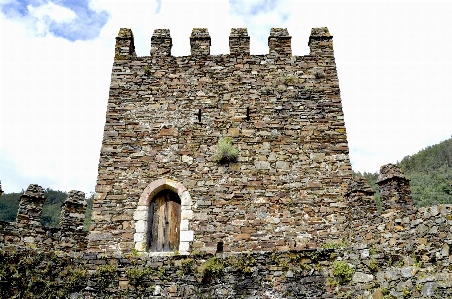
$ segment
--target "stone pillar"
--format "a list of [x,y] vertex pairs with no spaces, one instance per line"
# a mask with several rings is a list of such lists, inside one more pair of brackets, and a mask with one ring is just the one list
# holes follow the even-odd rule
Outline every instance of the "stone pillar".
[[60,228],[66,230],[75,231],[79,230],[83,230],[83,226],[84,222],[87,203],[85,200],[85,194],[84,192],[72,190],[69,193],[67,198],[63,204],[62,207],[60,221]]
[[210,55],[211,38],[210,36],[207,28],[193,28],[190,38],[191,51],[191,55],[195,56],[206,55]]
[[323,55],[334,56],[333,45],[332,40],[333,36],[331,36],[327,27],[322,27],[320,28],[312,28],[311,33],[308,44],[310,48],[310,55]]
[[247,29],[245,28],[231,28],[231,32],[229,38],[230,55],[249,55],[250,53],[250,37],[248,36]]
[[72,190],[69,193],[67,198],[63,204],[62,207],[60,219],[60,228],[61,232],[60,247],[68,249],[76,249],[81,250],[87,247],[85,239],[86,234],[83,230],[85,215],[87,204],[85,200],[85,194],[84,192]]
[[43,205],[45,200],[44,193],[44,189],[38,185],[31,183],[20,199],[17,217],[16,220],[17,224],[22,227],[29,226],[35,226],[41,227],[41,223],[40,223]]
[[157,56],[171,56],[172,40],[169,29],[155,29],[153,35],[151,39],[151,48],[150,55],[154,57]]
[[403,212],[407,211],[408,212],[414,210],[414,206],[412,201],[411,192],[409,184],[409,179],[405,177],[405,176],[401,170],[397,165],[392,164],[388,164],[381,167],[380,170],[379,180],[377,183],[379,187],[382,205],[382,210],[395,209]]
[[270,35],[268,38],[269,54],[272,55],[288,56],[292,55],[291,42],[291,37],[288,32],[287,28],[271,28]]
[[364,178],[353,178],[349,183],[345,196],[349,208],[348,221],[348,242],[351,244],[375,244],[379,242],[381,234],[377,227],[379,223],[381,223],[380,213],[377,212],[377,207],[374,195],[375,193]]
[[119,31],[117,38],[116,36],[115,55],[115,60],[123,60],[128,59],[131,57],[136,57],[133,34],[131,29],[125,28],[121,28]]
[[365,178],[353,178],[349,183],[345,196],[348,205],[350,210],[349,220],[367,219],[370,214],[374,214],[377,210],[377,207],[374,196],[375,193],[372,189],[368,183]]

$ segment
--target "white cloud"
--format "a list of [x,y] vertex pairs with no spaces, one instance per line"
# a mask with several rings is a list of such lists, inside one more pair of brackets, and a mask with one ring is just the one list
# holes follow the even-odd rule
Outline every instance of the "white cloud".
[[1,42],[9,47],[1,47],[1,88],[0,139],[3,152],[14,165],[15,170],[31,180],[25,186],[9,181],[10,174],[5,172],[5,168],[0,165],[0,173],[4,190],[20,190],[39,177],[55,178],[48,187],[64,190],[77,189],[88,191],[93,190],[96,177],[98,157],[102,135],[105,109],[108,97],[108,89],[114,46],[114,39],[107,48],[101,40],[86,42],[72,42],[49,35],[45,37],[31,38],[19,23],[2,18],[1,27],[7,29],[2,33]]
[[69,23],[78,17],[77,16],[74,11],[68,8],[55,4],[52,2],[46,2],[48,3],[35,7],[29,4],[27,7],[30,16],[35,19],[34,23],[36,31],[38,35],[44,35],[50,33],[50,27],[54,22],[58,24]]
[[46,21],[46,19],[59,23],[67,23],[72,21],[77,17],[76,13],[72,10],[66,7],[61,6],[53,3],[54,2],[46,2],[48,3],[35,7],[31,5],[28,5],[27,8],[30,13],[30,15],[36,18],[42,22]]

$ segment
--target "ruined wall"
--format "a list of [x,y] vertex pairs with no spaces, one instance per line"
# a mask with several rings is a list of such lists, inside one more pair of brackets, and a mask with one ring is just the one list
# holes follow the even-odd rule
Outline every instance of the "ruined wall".
[[350,246],[345,258],[356,267],[356,272],[353,280],[368,285],[378,286],[376,298],[383,298],[383,295],[390,295],[396,298],[427,298],[436,296],[446,298],[451,297],[452,287],[452,256],[450,250],[452,243],[452,205],[440,205],[415,209],[411,199],[411,193],[408,180],[398,166],[390,163],[381,167],[378,183],[381,197],[381,211],[378,211],[370,186],[362,179],[355,180],[350,183],[345,197],[350,208],[350,214],[348,231],[349,235],[348,242]]
[[67,198],[62,206],[59,228],[52,228],[41,226],[41,217],[43,205],[45,200],[43,188],[35,184],[31,184],[20,198],[18,213],[14,223],[0,221],[0,249],[11,250],[21,247],[39,248],[41,250],[58,250],[70,253],[71,252],[86,250],[87,242],[86,238],[87,232],[83,231],[83,226],[87,204],[85,200],[85,193],[78,191],[70,191]]
[[[269,55],[249,55],[249,38],[246,29],[231,29],[230,54],[209,56],[211,40],[207,29],[197,28],[190,35],[191,56],[171,56],[172,41],[168,29],[154,30],[150,56],[136,57],[132,32],[122,28],[118,35],[102,144],[89,244],[90,251],[129,252],[134,248],[140,251],[145,250],[148,205],[156,191],[167,187],[179,194],[182,202],[181,239],[180,252],[194,250],[215,252],[219,243],[223,243],[223,252],[231,252],[314,248],[322,240],[339,238],[343,233],[347,210],[342,197],[345,191],[345,180],[352,176],[331,35],[326,28],[313,28],[309,41],[311,53],[305,56],[292,56],[291,38],[286,29],[272,28],[269,38]],[[237,162],[219,165],[214,159],[220,137],[229,137],[239,152]],[[151,187],[156,182],[164,182],[161,187]]]

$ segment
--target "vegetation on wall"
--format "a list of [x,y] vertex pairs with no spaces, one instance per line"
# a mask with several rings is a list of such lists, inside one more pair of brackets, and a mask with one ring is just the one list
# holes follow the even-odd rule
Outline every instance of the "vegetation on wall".
[[0,298],[59,298],[67,298],[69,294],[82,290],[86,285],[88,276],[86,267],[82,261],[64,254],[60,256],[52,252],[44,252],[29,249],[14,252],[0,251]]
[[217,153],[216,154],[215,161],[220,164],[223,164],[236,161],[238,156],[238,151],[232,144],[232,142],[230,138],[221,138],[218,143]]

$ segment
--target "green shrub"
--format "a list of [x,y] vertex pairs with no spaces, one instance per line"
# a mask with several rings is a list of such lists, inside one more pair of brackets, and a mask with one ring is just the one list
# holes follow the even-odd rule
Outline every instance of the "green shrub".
[[327,249],[344,248],[348,247],[348,243],[344,240],[340,241],[342,242],[335,241],[327,242],[321,246],[323,247],[321,248]]
[[206,280],[210,280],[210,278],[213,278],[218,277],[222,274],[224,270],[224,266],[222,260],[214,257],[212,257],[204,263],[197,268],[198,272],[201,276],[204,281]]
[[103,292],[111,285],[116,283],[117,277],[116,279],[117,273],[117,266],[108,264],[104,264],[106,265],[99,265],[96,270],[97,280],[98,286],[100,289],[101,293],[105,293]]
[[192,272],[192,269],[194,264],[194,260],[190,258],[186,258],[188,259],[181,260],[181,266],[183,275],[184,274],[188,274]]
[[151,70],[149,66],[144,66],[143,69],[144,74],[148,76],[151,74]]
[[249,253],[246,255],[242,255],[239,259],[238,257],[236,265],[238,270],[244,273],[250,273],[253,271],[253,267],[256,265],[256,261],[254,257]]
[[134,286],[136,288],[142,283],[144,279],[147,275],[151,275],[153,271],[152,268],[144,268],[133,267],[125,269],[125,273],[126,275],[129,279],[130,284]]
[[234,147],[232,146],[232,142],[230,138],[220,138],[219,142],[218,143],[218,147],[215,159],[216,163],[223,164],[231,162],[236,162],[237,160],[238,154],[238,150]]
[[349,266],[347,262],[343,261],[334,261],[332,267],[333,267],[332,271],[334,276],[340,279],[341,282],[347,282],[351,280],[354,273],[354,269],[353,269]]

